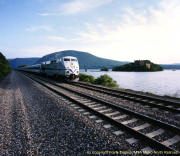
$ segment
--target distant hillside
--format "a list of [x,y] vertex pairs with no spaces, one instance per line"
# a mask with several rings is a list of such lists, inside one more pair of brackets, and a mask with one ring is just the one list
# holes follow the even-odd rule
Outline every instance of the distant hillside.
[[180,64],[176,63],[178,64],[160,64],[160,66],[164,69],[175,69],[179,70],[180,68]]
[[19,66],[24,65],[27,64],[25,65],[30,65],[34,64],[38,59],[39,61],[39,58],[17,58],[15,59],[8,59],[8,60],[10,63],[11,68],[17,68]]
[[78,58],[79,64],[81,69],[87,68],[90,69],[99,69],[104,67],[111,68],[114,66],[121,65],[123,65],[129,62],[123,62],[107,59],[102,58],[98,57],[95,56],[89,53],[85,52],[70,50],[65,50],[67,51],[56,52],[45,56],[39,59],[35,64],[38,64],[42,62],[59,58],[65,56],[73,56]]

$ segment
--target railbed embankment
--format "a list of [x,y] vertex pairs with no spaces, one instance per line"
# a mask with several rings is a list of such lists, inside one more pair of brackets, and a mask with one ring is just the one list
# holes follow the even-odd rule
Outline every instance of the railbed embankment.
[[12,71],[0,84],[0,134],[2,137],[0,140],[0,155],[6,155],[10,154],[15,155],[43,155],[47,154],[56,155],[63,155],[65,152],[67,155],[80,154],[86,154],[87,151],[118,150],[133,150],[133,146],[121,143],[121,140],[115,137],[106,131],[96,125],[90,120],[79,113],[75,110],[67,106],[67,105],[61,98],[40,85],[29,79],[22,74],[15,71]]

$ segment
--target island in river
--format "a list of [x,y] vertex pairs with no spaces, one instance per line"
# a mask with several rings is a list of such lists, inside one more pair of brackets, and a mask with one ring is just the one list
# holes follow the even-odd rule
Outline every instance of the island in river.
[[113,67],[112,71],[128,71],[143,72],[152,72],[159,71],[163,71],[163,68],[159,65],[153,63],[149,60],[136,60],[132,63],[126,64],[121,66],[117,66]]

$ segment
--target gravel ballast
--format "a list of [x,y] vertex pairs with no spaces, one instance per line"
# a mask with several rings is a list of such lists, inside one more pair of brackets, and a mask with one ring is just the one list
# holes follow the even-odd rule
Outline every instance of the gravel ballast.
[[12,71],[0,84],[0,155],[46,155],[86,155],[88,151],[128,151],[135,150],[129,145],[123,144],[121,140],[102,128],[74,109],[61,100],[58,96],[18,72]]

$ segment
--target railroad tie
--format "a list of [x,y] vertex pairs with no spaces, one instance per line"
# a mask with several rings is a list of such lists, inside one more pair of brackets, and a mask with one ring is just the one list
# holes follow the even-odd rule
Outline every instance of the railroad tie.
[[89,107],[94,108],[101,106],[101,104],[96,104],[92,105],[88,105]]
[[163,129],[159,129],[150,133],[146,134],[148,137],[152,138],[158,135],[160,135],[165,132],[164,131]]
[[86,102],[86,105],[91,105],[96,104],[96,102],[92,102],[88,101],[90,102]]
[[162,142],[162,144],[163,144],[169,147],[170,146],[180,141],[180,136],[178,135],[177,135],[172,138]]
[[136,122],[138,120],[135,118],[132,119],[127,121],[120,122],[125,125],[126,125],[130,123]]
[[145,151],[151,152],[155,151],[153,149],[149,147],[144,147],[146,148],[141,149],[141,151],[147,152]]
[[104,121],[100,119],[95,121],[96,123],[100,123]]
[[80,109],[77,111],[81,112],[85,111],[85,109]]
[[96,110],[102,109],[106,108],[106,106],[102,106],[102,107],[93,108]]
[[125,140],[130,144],[133,144],[137,142],[138,140],[134,138],[130,138],[128,139]]
[[122,119],[127,117],[127,115],[120,115],[122,116],[113,117],[114,120],[117,120]]
[[144,129],[150,126],[150,124],[146,123],[145,124],[132,128],[137,131]]
[[101,113],[107,112],[113,110],[111,109],[108,109],[99,111]]
[[82,114],[86,115],[90,114],[90,112],[85,112]]
[[116,115],[120,113],[117,111],[116,112],[110,113],[105,114],[105,115],[110,116]]
[[91,119],[97,118],[95,117],[97,116],[93,115],[88,117]]
[[73,107],[76,109],[81,108],[78,106]]
[[124,133],[123,131],[117,130],[119,131],[115,131],[112,133],[116,135],[116,136],[120,135]]
[[112,127],[112,125],[108,124],[107,124],[103,126],[104,128],[108,129]]

